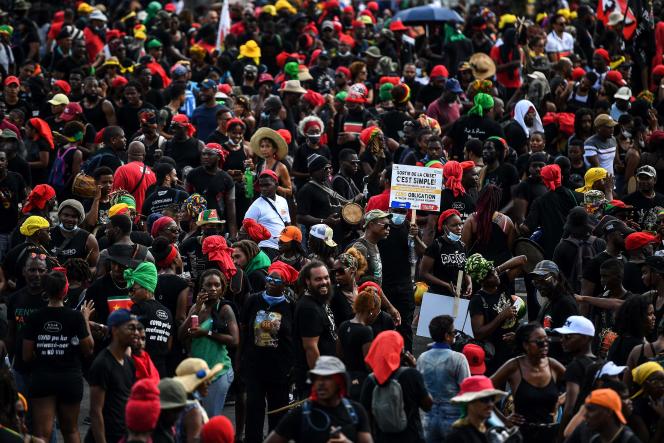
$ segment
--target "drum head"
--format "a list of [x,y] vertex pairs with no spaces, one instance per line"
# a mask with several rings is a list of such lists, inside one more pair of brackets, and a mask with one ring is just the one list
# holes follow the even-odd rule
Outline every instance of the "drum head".
[[525,255],[527,258],[527,262],[524,266],[524,270],[528,273],[532,272],[535,267],[540,261],[544,260],[544,252],[539,244],[527,238],[523,237],[516,240],[514,244],[513,251],[514,256]]
[[363,212],[362,208],[359,204],[355,203],[349,203],[344,205],[341,212],[341,216],[345,222],[351,225],[356,225],[360,224],[363,218]]

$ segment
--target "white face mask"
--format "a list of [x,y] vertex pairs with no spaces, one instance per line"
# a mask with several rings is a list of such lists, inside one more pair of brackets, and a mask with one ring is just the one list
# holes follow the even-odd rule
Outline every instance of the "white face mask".
[[391,220],[392,224],[396,225],[400,225],[399,226],[403,224],[406,218],[406,214],[392,213],[392,218]]
[[447,238],[452,241],[455,242],[459,241],[461,239],[461,235],[453,233],[451,231],[447,233]]
[[59,223],[58,225],[63,231],[68,232],[74,232],[78,230],[80,228],[76,225],[71,229],[66,228],[62,223]]

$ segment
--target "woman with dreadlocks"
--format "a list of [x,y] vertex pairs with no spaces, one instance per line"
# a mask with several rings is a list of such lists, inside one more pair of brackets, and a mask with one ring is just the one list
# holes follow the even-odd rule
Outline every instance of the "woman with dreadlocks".
[[64,264],[69,285],[69,290],[67,296],[64,301],[66,306],[76,310],[84,298],[87,289],[93,281],[93,276],[89,266],[86,260],[79,258],[69,258]]
[[468,254],[478,253],[487,259],[493,261],[497,266],[512,258],[511,251],[517,234],[512,220],[506,215],[499,212],[501,197],[501,189],[494,185],[488,185],[481,192],[477,202],[476,211],[467,220],[463,227],[461,240],[468,250]]

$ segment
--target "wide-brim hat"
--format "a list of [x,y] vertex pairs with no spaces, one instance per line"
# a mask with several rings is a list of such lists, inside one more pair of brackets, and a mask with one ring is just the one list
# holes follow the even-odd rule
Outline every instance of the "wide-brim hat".
[[301,84],[299,80],[289,80],[285,82],[284,82],[282,86],[279,90],[281,92],[288,92],[293,93],[304,94],[308,91],[301,86]]
[[250,140],[250,145],[252,150],[257,156],[262,157],[259,147],[260,145],[260,141],[266,138],[272,141],[277,147],[277,158],[280,160],[286,157],[288,153],[288,147],[283,137],[271,128],[261,127],[253,135]]
[[501,390],[495,389],[490,379],[482,375],[477,375],[468,377],[461,383],[459,394],[449,400],[454,403],[468,403],[483,398],[501,396],[505,396],[508,394]]
[[224,365],[220,363],[218,363],[210,369],[204,360],[196,358],[189,358],[182,361],[177,367],[175,379],[182,383],[188,393],[192,393],[203,383],[212,379],[223,369]]
[[483,80],[494,76],[496,72],[496,66],[494,62],[490,57],[490,56],[484,53],[475,53],[470,57],[469,62],[473,75],[477,79]]
[[523,237],[516,240],[513,247],[513,255],[518,256],[523,255],[527,257],[527,262],[524,266],[524,270],[528,273],[533,271],[537,263],[541,262],[545,258],[543,249],[537,242],[533,241],[528,238]]

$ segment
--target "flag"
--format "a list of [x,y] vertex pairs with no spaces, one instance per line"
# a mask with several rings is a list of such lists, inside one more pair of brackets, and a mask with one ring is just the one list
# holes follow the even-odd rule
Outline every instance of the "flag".
[[133,304],[129,296],[117,296],[113,297],[108,297],[107,302],[109,313],[113,312],[120,309],[125,309],[129,310]]
[[228,0],[224,0],[223,3],[221,13],[219,20],[219,24],[218,28],[216,49],[221,50],[225,36],[229,33],[231,26],[231,22],[229,10]]
[[637,21],[632,7],[629,7],[628,0],[598,0],[597,13],[597,19],[601,21],[606,26],[608,22],[610,14],[614,11],[619,11],[624,15],[623,26],[623,36],[626,40],[630,40],[632,38],[637,26]]

